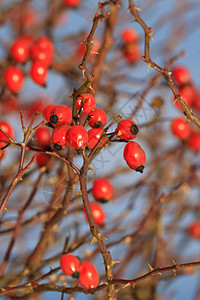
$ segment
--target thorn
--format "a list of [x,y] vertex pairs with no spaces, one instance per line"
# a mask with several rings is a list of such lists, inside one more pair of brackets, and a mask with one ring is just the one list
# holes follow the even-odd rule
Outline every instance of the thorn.
[[142,11],[140,12],[144,11],[140,8],[136,6],[134,6],[134,10],[138,11]]
[[138,22],[135,20],[137,19],[130,21],[130,23]]
[[109,240],[107,238],[103,236],[99,233],[98,232],[98,237],[100,240],[104,239],[105,240]]
[[99,52],[95,51],[91,51],[91,54],[99,54]]
[[154,41],[153,36],[152,36],[154,32],[152,30],[149,34],[148,32],[148,35],[152,41]]
[[93,22],[93,19],[89,18],[86,19]]
[[132,238],[129,236],[125,238],[125,245],[128,247],[130,245]]
[[148,73],[151,65],[151,64],[149,61],[147,64],[147,71]]
[[154,271],[154,268],[148,263],[147,263],[149,267],[150,271],[150,272]]
[[129,8],[124,12],[127,13],[130,11],[130,8]]
[[121,262],[119,261],[112,260],[111,265],[112,266],[116,264],[119,264]]
[[95,92],[91,85],[90,84],[89,88],[89,90],[90,88],[95,95]]
[[122,135],[122,131],[120,129],[117,133],[117,136],[121,136]]
[[177,99],[175,97],[172,105],[173,107],[177,101]]
[[88,169],[93,171],[94,175],[95,174],[95,170],[93,169],[91,165],[90,166],[89,164]]
[[73,98],[73,96],[71,95],[65,98],[66,99]]
[[79,191],[75,193],[75,196],[82,196],[82,191],[80,189]]
[[89,246],[93,244],[93,243],[97,243],[97,238],[94,236],[93,235],[91,242],[90,241]]
[[172,72],[168,72],[167,75],[170,76],[172,75]]
[[84,80],[85,70],[85,69],[82,70],[82,76]]

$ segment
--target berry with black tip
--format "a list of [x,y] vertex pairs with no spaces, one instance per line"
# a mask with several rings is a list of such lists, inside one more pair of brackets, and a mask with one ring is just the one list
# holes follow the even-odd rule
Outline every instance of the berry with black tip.
[[131,141],[127,143],[124,149],[124,158],[129,167],[135,170],[136,171],[143,173],[144,166],[146,159],[145,153],[141,146],[135,142],[133,141]]
[[126,119],[121,121],[120,121],[116,129],[117,135],[120,139],[128,140],[135,139],[139,131],[137,124],[134,121]]
[[103,202],[107,202],[108,200],[112,199],[112,198],[114,194],[114,190],[112,185],[107,179],[103,178],[97,178],[99,179],[95,179],[93,185],[92,189],[92,193],[94,197],[97,201]]
[[74,278],[79,278],[80,273],[79,272],[80,265],[79,261],[77,257],[71,254],[65,254],[61,256],[60,261],[60,266],[65,275],[70,276],[72,276]]
[[68,127],[70,126],[65,124],[55,128],[52,135],[51,140],[51,144],[52,148],[56,151],[60,151],[66,149],[69,145],[67,138],[67,133],[70,127]]
[[89,120],[88,124],[89,124],[90,127],[95,128],[100,128],[104,127],[105,123],[106,125],[107,120],[107,116],[105,112],[101,109],[95,108],[97,109],[95,109],[91,112],[88,114]]
[[56,105],[51,111],[49,117],[50,122],[55,126],[59,126],[65,124],[70,125],[72,121],[72,112],[70,108],[68,106],[64,105]]

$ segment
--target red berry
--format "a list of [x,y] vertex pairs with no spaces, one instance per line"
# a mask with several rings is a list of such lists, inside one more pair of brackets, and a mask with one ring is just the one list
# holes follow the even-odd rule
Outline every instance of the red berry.
[[24,77],[22,71],[18,68],[14,66],[11,66],[7,68],[4,74],[4,77],[5,83],[7,87],[11,92],[16,93],[20,92],[21,89],[23,85],[24,79]]
[[49,117],[51,123],[55,126],[59,126],[63,124],[71,124],[72,120],[72,112],[70,108],[68,106],[64,105],[56,105],[51,111]]
[[31,66],[30,73],[31,76],[34,82],[40,85],[44,86],[46,83],[47,76],[48,74],[48,70],[47,65],[40,61],[34,61]]
[[58,151],[63,150],[69,146],[69,143],[67,139],[67,133],[70,127],[68,126],[70,125],[63,124],[63,125],[56,127],[53,132],[51,139],[51,146],[52,146],[54,150]]
[[71,254],[64,254],[60,259],[60,266],[65,275],[70,276],[72,276],[74,278],[78,278],[80,273],[79,274],[79,269],[80,265],[79,261],[77,257]]
[[49,122],[50,122],[50,119],[49,118],[51,110],[56,106],[55,104],[51,104],[47,106],[46,106],[42,113],[45,120]]
[[122,33],[121,37],[125,44],[126,43],[134,43],[138,42],[138,33],[134,30],[130,28],[126,28],[128,29],[125,29]]
[[54,48],[50,40],[45,37],[41,37],[41,38],[37,40],[35,44],[31,47],[31,56],[32,60],[40,61],[44,63],[46,66],[50,66],[52,63],[53,58]]
[[187,141],[187,144],[189,148],[196,152],[199,152],[200,150],[200,132],[192,132]]
[[146,159],[144,150],[142,149],[140,145],[133,141],[131,141],[127,143],[124,149],[124,158],[129,167],[133,169],[142,173],[143,173],[144,166]]
[[183,118],[178,117],[174,119],[173,119],[171,123],[171,130],[174,135],[178,138],[182,140],[184,140],[188,138],[190,134],[191,130],[191,128],[186,124],[186,120]]
[[88,140],[88,134],[85,128],[80,125],[76,125],[78,126],[73,126],[68,130],[67,135],[67,139],[68,141],[70,146],[74,149],[84,149],[86,147]]
[[[182,86],[179,90],[180,95],[184,98],[183,99],[188,106],[190,107],[192,103],[195,96],[195,90],[193,85],[191,83],[190,85]],[[178,101],[175,102],[176,107],[182,110],[182,108]]]
[[92,193],[95,199],[98,201],[104,202],[109,200],[113,197],[114,191],[113,187],[109,181],[107,179],[103,178],[101,178],[94,180],[94,181],[92,189]]
[[194,238],[198,240],[200,240],[200,221],[196,221],[192,223],[191,223],[188,228],[188,233]]
[[85,290],[91,289],[92,288],[96,288],[99,282],[99,275],[94,265],[90,262],[85,262],[80,265],[80,275],[78,279],[79,284],[81,284]]
[[127,63],[132,64],[133,64],[139,61],[139,60],[141,56],[141,52],[140,47],[136,44],[131,44],[129,45],[128,43],[128,46],[124,48],[124,49],[123,53],[125,58],[127,62]]
[[50,146],[50,141],[51,137],[50,136],[50,132],[48,127],[42,127],[38,128],[35,132],[35,135],[36,141],[39,146],[48,147]]
[[74,7],[73,8],[78,6],[80,4],[80,0],[64,0],[65,4],[70,7]]
[[[11,125],[6,121],[0,121],[0,127],[7,135],[13,139],[14,137],[14,131]],[[8,142],[9,140],[6,136],[1,130],[0,133],[0,142],[4,142]],[[6,145],[4,143],[2,144]]]
[[99,128],[104,127],[105,123],[106,125],[107,120],[107,116],[105,112],[101,109],[97,109],[99,108],[95,109],[87,115],[90,116],[89,123],[88,123],[92,128],[96,127]]
[[21,38],[19,38],[12,44],[11,49],[10,51],[12,56],[15,60],[16,61],[20,63],[23,63],[27,61],[29,56],[29,46],[25,39]]
[[47,164],[51,158],[51,156],[47,154],[43,153],[37,153],[36,156],[36,161],[39,168],[41,168]]
[[42,36],[44,37],[41,37],[37,40],[35,44],[39,46],[39,47],[45,51],[49,52],[49,53],[53,54],[54,50],[54,47],[51,41],[52,40],[50,40],[46,37]]
[[[93,128],[88,131],[88,140],[87,147],[90,149],[94,148],[100,139],[104,131],[102,130],[104,129],[98,128]],[[98,148],[102,147],[106,142],[107,141],[107,137],[105,137],[100,143],[98,146]]]
[[95,108],[96,102],[94,98],[91,94],[82,94],[78,96],[76,100],[76,106],[79,111],[81,108],[81,113],[89,113]]
[[120,121],[116,129],[117,135],[120,139],[130,140],[136,138],[137,135],[139,130],[137,124],[131,120],[123,120],[121,121]]
[[182,66],[177,66],[173,68],[172,72],[172,76],[177,85],[183,85],[189,83],[191,79],[190,73],[188,69],[186,67]]
[[[90,205],[92,212],[94,220],[96,224],[102,226],[100,225],[104,225],[106,219],[106,215],[104,211],[101,206],[97,203],[90,203]],[[85,209],[84,210],[84,214],[87,221],[88,223],[88,220]]]

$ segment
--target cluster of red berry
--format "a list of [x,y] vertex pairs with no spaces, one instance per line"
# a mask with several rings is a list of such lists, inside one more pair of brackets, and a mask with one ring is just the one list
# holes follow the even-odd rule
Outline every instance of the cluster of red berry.
[[[186,103],[190,108],[196,110],[198,113],[200,110],[200,93],[196,89],[194,85],[191,81],[191,76],[189,71],[186,67],[182,66],[175,66],[172,72],[172,76],[179,89],[181,95]],[[177,138],[181,140],[185,140],[189,148],[196,152],[200,151],[200,130],[192,127],[188,122],[187,124],[185,119],[181,117],[177,117],[172,120],[171,125],[171,131]],[[179,103],[178,104],[177,100],[175,104],[177,108],[182,109]]]
[[[52,42],[47,38],[43,36],[35,40],[34,36],[25,35],[15,40],[10,49],[10,53],[15,62],[23,64],[27,62],[30,58],[32,62],[30,68],[30,75],[34,82],[40,85],[45,86],[48,73],[48,69],[51,64],[53,60],[54,48]],[[4,79],[6,87],[13,93],[18,93],[21,91],[24,81],[24,74],[20,68],[16,65],[12,65],[7,67],[4,74]]]
[[94,265],[90,262],[86,262],[80,263],[78,258],[75,256],[71,254],[65,254],[61,256],[60,261],[60,266],[62,270],[65,275],[70,276],[77,279],[78,283],[83,286],[84,289],[87,290],[93,288],[94,288],[98,285],[99,281],[99,275]]
[[123,31],[121,36],[123,43],[123,55],[128,63],[133,64],[137,62],[140,59],[141,55],[141,51],[140,47],[138,43],[139,39],[138,33],[134,30],[130,28],[128,28]]

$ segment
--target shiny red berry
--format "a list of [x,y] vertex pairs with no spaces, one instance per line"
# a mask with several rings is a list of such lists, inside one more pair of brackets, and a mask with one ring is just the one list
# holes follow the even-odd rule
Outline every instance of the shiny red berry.
[[44,63],[46,66],[50,66],[52,64],[53,58],[54,48],[50,40],[44,37],[41,37],[41,38],[37,40],[31,48],[31,56],[32,60],[40,61]]
[[72,112],[70,108],[68,106],[64,105],[56,105],[51,111],[49,117],[50,122],[55,126],[59,126],[63,124],[71,124],[72,120]]
[[[195,89],[193,85],[192,84],[188,84],[190,85],[182,86],[179,90],[179,92],[186,104],[190,107],[191,107],[193,101],[195,96]],[[182,110],[182,108],[178,101],[175,102],[176,107]]]
[[143,173],[144,165],[146,160],[145,153],[141,146],[135,142],[133,141],[131,141],[127,143],[124,149],[124,158],[129,167],[139,172]]
[[21,38],[19,38],[13,43],[11,47],[10,52],[13,58],[16,62],[23,63],[27,61],[29,57],[29,46],[25,39]]
[[117,135],[120,139],[130,140],[136,138],[137,135],[139,131],[137,124],[131,120],[125,119],[127,120],[124,120],[120,121],[116,129]]
[[171,130],[174,135],[178,138],[182,140],[184,140],[188,138],[190,134],[191,130],[191,129],[187,123],[186,125],[186,120],[183,118],[178,117],[174,119],[173,119],[171,123]]
[[86,147],[88,140],[88,133],[84,127],[80,125],[76,125],[78,126],[73,126],[68,130],[67,135],[67,141],[68,141],[70,146],[74,149],[84,149]]
[[[94,202],[90,203],[90,205],[92,212],[94,220],[97,225],[101,225],[100,226],[105,224],[106,219],[106,215],[103,209],[98,203],[92,203]],[[87,221],[88,223],[88,220],[85,209],[84,210],[84,214]]]
[[48,127],[42,127],[38,128],[35,132],[35,136],[36,142],[39,146],[45,147],[49,147],[50,145],[50,141],[51,137],[50,135],[50,131]]
[[196,238],[194,239],[200,240],[200,221],[196,221],[192,223],[191,223],[188,228],[187,230],[191,237]]
[[46,81],[48,73],[48,70],[47,65],[40,61],[33,61],[31,66],[30,73],[31,77],[35,83],[36,83],[43,86],[46,85]]
[[99,275],[94,265],[90,262],[85,262],[80,265],[80,275],[78,279],[79,284],[81,284],[85,290],[91,289],[92,288],[96,288],[99,282]]
[[184,85],[190,82],[191,78],[191,76],[189,71],[186,67],[182,66],[177,66],[173,68],[172,72],[172,76],[177,85]]
[[[12,126],[6,121],[0,121],[0,127],[7,135],[13,139],[14,139],[14,131]],[[1,131],[0,132],[0,142],[8,142],[9,140],[5,134]]]
[[15,93],[19,93],[21,90],[24,82],[24,78],[23,74],[21,70],[15,66],[11,66],[7,68],[4,74],[4,77],[5,83],[7,87],[11,92]]
[[51,145],[55,151],[58,151],[66,149],[69,145],[69,143],[67,139],[67,133],[70,127],[68,126],[70,125],[63,124],[63,125],[56,127],[53,132],[51,139]]
[[51,41],[51,40],[44,36],[41,37],[37,40],[35,44],[37,44],[40,48],[53,54],[54,50],[54,47]]
[[64,3],[69,7],[75,8],[76,7],[80,4],[80,0],[64,0]]
[[138,38],[138,33],[134,30],[130,28],[126,28],[128,29],[125,29],[122,33],[121,37],[124,43],[134,43],[138,42],[139,36]]
[[[88,141],[87,145],[88,149],[93,149],[96,145],[100,139],[104,131],[102,130],[104,129],[98,128],[93,128],[88,131]],[[107,137],[105,137],[100,143],[98,146],[98,148],[102,147],[106,142],[107,141]]]
[[187,141],[187,144],[190,149],[196,152],[199,152],[200,150],[200,132],[194,132],[196,131],[192,132]]
[[42,113],[45,120],[49,122],[50,122],[50,119],[49,118],[51,110],[56,106],[55,104],[51,104],[47,106],[46,106],[43,111]]
[[41,168],[46,165],[47,165],[47,164],[51,158],[51,156],[47,154],[43,153],[37,153],[36,156],[36,161],[39,168]]
[[76,100],[76,106],[79,111],[81,108],[81,113],[89,113],[95,108],[96,102],[94,97],[90,94],[82,94],[78,96]]
[[72,276],[74,278],[79,278],[80,272],[79,274],[80,265],[79,261],[77,257],[71,254],[65,254],[61,256],[60,261],[60,266],[64,274],[68,276]]
[[106,125],[107,120],[107,116],[105,112],[101,109],[95,108],[97,109],[95,109],[87,115],[89,116],[87,117],[90,117],[88,125],[92,127],[92,128],[97,127],[95,128],[100,128],[104,127],[105,123]]
[[95,180],[94,181],[92,189],[92,193],[94,197],[97,201],[104,202],[108,201],[108,200],[112,199],[112,198],[114,194],[114,190],[112,185],[107,179],[103,178],[99,178]]

